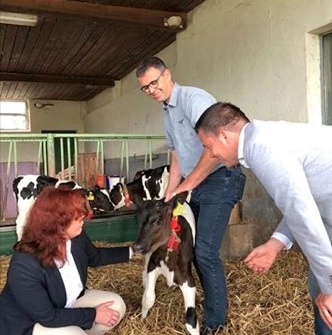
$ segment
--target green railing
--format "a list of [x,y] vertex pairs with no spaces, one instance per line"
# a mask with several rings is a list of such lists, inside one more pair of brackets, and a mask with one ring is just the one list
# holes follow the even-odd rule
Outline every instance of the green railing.
[[[129,149],[131,143],[134,143],[142,154],[144,161],[144,168],[153,168],[152,163],[154,152],[154,145],[157,143],[164,145],[166,153],[165,139],[163,135],[117,134],[80,134],[58,133],[50,133],[46,134],[0,134],[0,157],[2,164],[6,164],[6,176],[2,182],[3,187],[4,185],[1,210],[1,217],[6,206],[8,194],[10,175],[18,175],[18,164],[21,160],[22,155],[31,156],[36,164],[38,169],[42,168],[44,174],[55,176],[58,171],[56,171],[56,163],[61,171],[61,177],[64,178],[64,172],[65,168],[74,166],[77,172],[79,153],[89,153],[91,148],[96,154],[96,171],[104,171],[104,160],[110,157],[105,157],[105,146],[110,151],[111,146],[116,144],[118,150],[118,156],[110,158],[120,158],[120,168],[119,175],[124,176],[129,180],[129,158],[132,154]],[[71,179],[71,174],[70,172],[67,179]]]

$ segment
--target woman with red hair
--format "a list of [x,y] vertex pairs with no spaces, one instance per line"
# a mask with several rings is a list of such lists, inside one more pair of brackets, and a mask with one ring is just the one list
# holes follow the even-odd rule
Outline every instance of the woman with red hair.
[[54,188],[47,188],[39,195],[30,211],[22,238],[15,246],[7,274],[7,282],[0,296],[0,328],[4,335],[70,335],[103,334],[120,322],[125,312],[126,307],[122,298],[116,293],[97,290],[86,289],[87,275],[87,270],[89,266],[93,267],[124,262],[129,262],[132,252],[130,247],[96,248],[83,229],[84,219],[90,214],[85,194],[82,190],[73,190]]

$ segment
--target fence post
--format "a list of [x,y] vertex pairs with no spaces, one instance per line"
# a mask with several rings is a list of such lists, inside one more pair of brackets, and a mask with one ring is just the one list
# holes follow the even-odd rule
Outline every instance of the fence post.
[[48,169],[48,175],[54,177],[55,175],[55,152],[54,135],[52,134],[47,134],[47,145],[48,151],[47,155]]

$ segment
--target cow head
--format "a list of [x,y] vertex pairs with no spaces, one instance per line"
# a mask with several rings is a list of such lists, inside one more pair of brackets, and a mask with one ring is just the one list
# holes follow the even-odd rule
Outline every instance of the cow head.
[[137,239],[132,246],[135,253],[145,254],[149,252],[152,252],[161,246],[166,244],[171,234],[170,223],[173,210],[179,201],[182,205],[185,202],[188,192],[184,192],[172,198],[169,202],[165,203],[163,199],[159,200],[149,200],[143,201],[135,200],[136,204],[138,208],[137,213],[137,219],[139,226],[138,238]]
[[94,215],[107,214],[108,214],[114,210],[114,207],[110,199],[109,193],[108,193],[106,189],[95,186],[96,187],[87,190],[87,198],[89,202],[90,206],[93,211]]
[[125,199],[124,195],[124,191],[123,184],[121,183],[117,183],[117,184],[113,186],[109,193],[110,200],[112,203],[115,209],[117,209],[122,207],[125,205],[124,200]]
[[132,187],[136,182],[135,180],[134,182],[127,184],[117,183],[117,184],[113,186],[109,193],[110,199],[114,207],[114,209],[119,209],[125,206],[129,209],[135,209],[136,207],[131,200],[131,196],[133,192],[136,192],[136,189]]

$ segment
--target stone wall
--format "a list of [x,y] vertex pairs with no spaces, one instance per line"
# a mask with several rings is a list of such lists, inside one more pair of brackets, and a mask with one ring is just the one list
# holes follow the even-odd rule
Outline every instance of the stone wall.
[[247,177],[243,198],[239,204],[235,206],[230,217],[229,226],[222,244],[221,255],[224,259],[240,259],[246,256],[254,247],[263,243],[269,238],[278,224],[282,216],[280,212],[276,207],[270,197],[250,170],[244,168],[243,171]]

